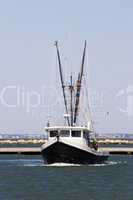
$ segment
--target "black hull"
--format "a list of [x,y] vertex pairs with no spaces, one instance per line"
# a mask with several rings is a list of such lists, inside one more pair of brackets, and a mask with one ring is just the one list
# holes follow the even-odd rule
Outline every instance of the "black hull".
[[42,150],[42,152],[41,152],[45,163],[48,164],[59,163],[63,163],[80,164],[92,164],[101,163],[105,162],[108,158],[108,155],[100,154],[96,152],[95,154],[92,150],[92,152],[88,152],[66,144],[59,142],[57,142]]

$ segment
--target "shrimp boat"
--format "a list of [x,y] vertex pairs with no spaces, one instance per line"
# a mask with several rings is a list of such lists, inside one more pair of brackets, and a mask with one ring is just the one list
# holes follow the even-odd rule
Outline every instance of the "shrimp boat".
[[101,163],[105,162],[108,158],[108,153],[100,152],[98,149],[98,143],[95,137],[95,134],[92,127],[92,122],[90,118],[87,125],[80,125],[76,122],[79,115],[79,110],[81,110],[79,106],[82,86],[82,81],[84,74],[84,68],[86,49],[86,41],[85,41],[82,59],[81,69],[77,79],[76,84],[73,84],[73,78],[71,74],[70,79],[70,83],[68,87],[70,96],[70,104],[68,108],[68,103],[66,95],[66,87],[64,83],[62,69],[60,54],[58,44],[58,42],[55,43],[57,54],[59,68],[61,87],[62,87],[64,103],[65,111],[65,116],[64,121],[65,119],[66,124],[62,126],[52,126],[48,122],[47,127],[45,127],[46,133],[47,131],[48,138],[47,142],[41,146],[41,151],[45,164],[63,163],[76,164],[92,164]]

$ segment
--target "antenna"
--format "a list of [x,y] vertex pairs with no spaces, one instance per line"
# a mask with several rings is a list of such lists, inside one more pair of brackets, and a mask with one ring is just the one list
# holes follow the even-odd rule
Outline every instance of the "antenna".
[[70,126],[69,118],[68,111],[67,103],[65,91],[65,87],[63,77],[62,68],[60,56],[58,45],[58,41],[56,41],[55,44],[57,52],[58,61],[59,67],[60,77],[61,83],[63,94],[64,101],[66,113],[67,117],[68,115],[67,120],[68,126]]
[[83,55],[82,59],[81,70],[79,74],[78,75],[77,85],[76,98],[75,106],[74,115],[74,124],[76,124],[77,118],[79,107],[80,96],[81,90],[82,79],[84,70],[85,55],[86,53],[86,42],[85,40]]

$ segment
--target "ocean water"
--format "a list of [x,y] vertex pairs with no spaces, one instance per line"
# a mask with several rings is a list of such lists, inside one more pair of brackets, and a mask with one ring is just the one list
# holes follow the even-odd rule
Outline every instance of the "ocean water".
[[84,165],[72,165],[64,164],[44,165],[43,161],[41,156],[33,156],[11,155],[0,155],[0,200],[65,200],[118,200],[133,200],[133,156],[110,156],[109,161],[105,164],[82,166]]

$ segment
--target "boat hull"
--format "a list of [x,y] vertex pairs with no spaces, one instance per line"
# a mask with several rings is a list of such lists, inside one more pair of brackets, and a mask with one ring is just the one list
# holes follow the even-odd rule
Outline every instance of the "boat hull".
[[55,142],[55,143],[45,148],[43,148],[41,152],[43,157],[44,161],[45,164],[62,163],[80,164],[92,164],[101,163],[105,162],[108,158],[108,155],[107,155],[100,153],[91,151],[89,152],[75,147],[70,145],[68,145],[62,142]]

